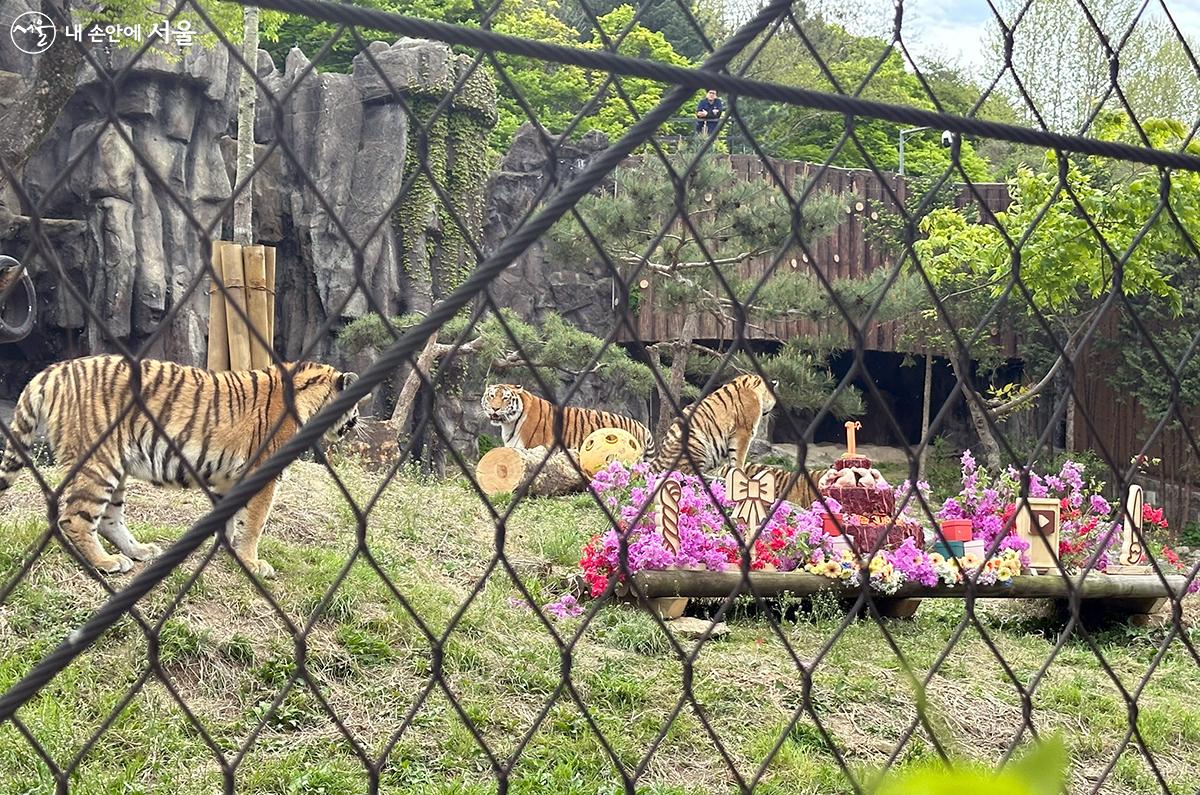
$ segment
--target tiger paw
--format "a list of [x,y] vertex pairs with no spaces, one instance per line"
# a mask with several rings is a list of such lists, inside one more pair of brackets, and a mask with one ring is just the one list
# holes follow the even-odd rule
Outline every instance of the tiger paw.
[[134,561],[143,561],[154,558],[161,554],[161,547],[156,544],[138,544],[135,548],[130,556]]
[[255,561],[248,561],[247,565],[251,572],[257,576],[264,579],[272,579],[276,577],[276,573],[273,567],[264,560],[260,559]]
[[133,562],[130,558],[123,554],[116,555],[102,559],[96,563],[96,568],[103,573],[113,575],[125,573],[133,567]]

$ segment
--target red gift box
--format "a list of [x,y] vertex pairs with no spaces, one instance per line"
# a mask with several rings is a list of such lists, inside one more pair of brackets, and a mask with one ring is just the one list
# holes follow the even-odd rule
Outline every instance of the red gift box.
[[841,531],[839,524],[841,521],[841,517],[826,513],[823,516],[823,529],[826,535],[833,536],[841,536]]
[[972,540],[972,522],[968,519],[948,519],[940,521],[940,526],[945,539],[948,542],[963,541],[964,542]]

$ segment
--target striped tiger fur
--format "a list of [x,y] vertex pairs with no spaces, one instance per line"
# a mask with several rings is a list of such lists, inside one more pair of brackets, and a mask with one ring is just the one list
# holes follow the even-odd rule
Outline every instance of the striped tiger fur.
[[[157,545],[139,543],[126,526],[124,515],[125,488],[128,477],[185,488],[202,483],[218,495],[226,492],[248,471],[272,453],[358,376],[321,364],[305,362],[259,370],[216,373],[164,361],[145,360],[138,363],[143,410],[134,400],[134,366],[119,356],[93,356],[56,363],[36,375],[20,394],[10,426],[17,445],[10,440],[0,458],[0,493],[7,489],[25,461],[22,455],[38,435],[45,434],[60,466],[80,469],[66,486],[60,503],[59,526],[64,535],[92,566],[109,575],[130,570],[133,560],[145,560],[159,553]],[[276,481],[253,496],[225,529],[236,553],[255,574],[274,577],[274,568],[258,557],[258,542],[274,498]],[[357,407],[339,419],[326,438],[343,436],[357,421]],[[289,411],[283,380],[291,378],[295,415]],[[115,546],[119,554],[108,555],[98,541],[97,532]],[[267,436],[282,417],[279,429]]]
[[578,450],[588,435],[597,429],[610,427],[624,429],[644,444],[644,458],[652,458],[655,453],[655,445],[651,431],[647,426],[629,417],[605,411],[568,406],[560,408],[517,385],[495,384],[487,387],[481,398],[481,405],[489,420],[500,427],[504,446],[529,449],[540,446],[550,447],[554,443],[555,423],[558,413],[562,413],[562,447]]
[[650,468],[655,471],[673,470],[697,475],[697,465],[700,472],[709,472],[727,461],[743,467],[751,441],[757,433],[762,418],[773,410],[776,402],[772,390],[778,383],[772,382],[770,386],[759,376],[751,374],[736,377],[682,412],[669,428],[661,448]]
[[[808,508],[820,498],[816,486],[826,470],[820,469],[809,470],[808,477],[812,481],[811,486],[804,472],[751,462],[746,462],[741,468],[749,478],[753,478],[766,471],[774,477],[776,499],[781,499],[800,507]],[[726,463],[716,471],[715,476],[724,482],[733,467],[732,463]]]

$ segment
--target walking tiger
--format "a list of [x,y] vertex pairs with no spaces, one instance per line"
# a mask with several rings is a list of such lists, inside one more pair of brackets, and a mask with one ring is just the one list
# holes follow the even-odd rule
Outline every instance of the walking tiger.
[[[139,378],[134,380],[134,367],[124,357],[105,355],[70,360],[51,365],[32,379],[18,398],[11,426],[16,443],[9,441],[0,460],[0,494],[11,485],[13,476],[24,466],[28,448],[38,434],[45,434],[60,466],[78,470],[61,492],[59,528],[90,565],[109,575],[129,571],[134,560],[145,560],[159,553],[157,545],[139,543],[126,526],[124,515],[125,488],[128,477],[185,488],[202,484],[221,495],[296,433],[298,429],[358,377],[324,364],[304,362],[251,371],[213,372],[165,361],[143,360],[136,365]],[[272,566],[258,557],[258,543],[273,502],[277,480],[260,490],[231,520],[226,530],[234,550],[252,572],[264,577],[275,576]],[[339,418],[326,438],[341,437],[357,423],[356,407]],[[285,392],[284,379],[291,379],[296,414],[290,413]],[[115,546],[118,554],[108,555],[97,540],[97,532]],[[133,399],[139,384],[144,409]]]

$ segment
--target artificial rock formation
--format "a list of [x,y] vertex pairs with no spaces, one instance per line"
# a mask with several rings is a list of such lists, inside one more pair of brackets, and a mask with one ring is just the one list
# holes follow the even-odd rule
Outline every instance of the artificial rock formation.
[[[377,41],[355,60],[351,74],[318,73],[299,50],[293,49],[280,70],[262,50],[256,70],[267,91],[260,88],[255,133],[261,167],[254,180],[256,242],[278,248],[276,351],[292,359],[308,347],[314,357],[338,359],[333,332],[347,321],[374,309],[390,314],[423,308],[455,286],[475,263],[454,214],[477,239],[483,223],[487,135],[495,122],[495,89],[486,71],[467,72],[470,60],[439,43],[404,39],[391,46]],[[148,52],[128,71],[113,93],[117,124],[107,122],[108,88],[89,65],[79,67],[75,89],[48,134],[17,175],[28,202],[12,190],[0,191],[0,253],[25,258],[37,282],[40,304],[37,330],[21,347],[0,349],[0,368],[15,391],[28,377],[28,372],[65,356],[113,349],[116,340],[136,348],[153,339],[148,354],[196,364],[205,360],[208,315],[207,240],[228,238],[234,166],[237,66],[224,48],[195,45],[173,56]],[[0,51],[0,83],[32,90],[29,62]],[[31,255],[31,202],[44,220],[50,257]],[[133,50],[97,47],[91,53],[105,70],[127,66]],[[438,120],[427,122],[435,105],[452,96]],[[440,183],[446,204],[431,187],[425,169]],[[60,273],[86,300],[77,300],[61,282]],[[402,185],[415,176],[411,190],[397,203]],[[360,266],[366,291],[358,290],[355,272]]]

